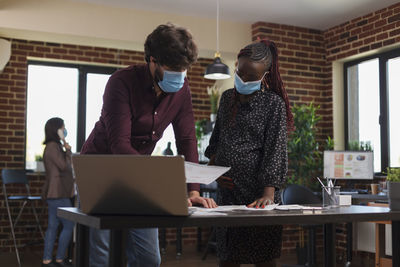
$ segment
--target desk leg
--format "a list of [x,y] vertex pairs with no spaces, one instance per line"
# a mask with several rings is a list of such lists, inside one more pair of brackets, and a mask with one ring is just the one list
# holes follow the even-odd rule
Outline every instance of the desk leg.
[[85,267],[89,266],[89,229],[88,227],[81,224],[77,224],[76,227],[76,233],[75,260],[75,266],[78,267]]
[[335,225],[333,224],[325,224],[324,227],[324,266],[327,267],[335,267],[336,265],[336,259],[335,232]]
[[109,266],[118,267],[122,267],[123,260],[123,256],[122,241],[123,230],[116,229],[112,229],[110,234],[110,238],[109,259]]
[[352,252],[353,242],[353,224],[351,223],[347,223],[346,226],[347,233],[346,240],[346,247],[347,261],[345,266],[348,267],[352,266],[351,265],[352,257],[353,250]]
[[166,254],[166,228],[160,228],[159,230],[160,240],[161,254],[164,255]]
[[176,257],[179,258],[182,254],[182,228],[177,228],[176,231]]
[[392,221],[392,265],[393,267],[397,267],[400,266],[400,221]]

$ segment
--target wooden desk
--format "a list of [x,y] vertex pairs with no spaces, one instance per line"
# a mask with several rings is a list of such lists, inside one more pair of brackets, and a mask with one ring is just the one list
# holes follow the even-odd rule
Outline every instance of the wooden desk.
[[76,222],[77,226],[76,267],[88,266],[89,255],[88,232],[88,227],[93,227],[99,229],[111,229],[110,248],[110,261],[109,266],[122,266],[122,245],[123,229],[136,228],[169,227],[206,226],[247,226],[283,224],[324,224],[324,261],[326,267],[336,267],[335,224],[337,223],[361,221],[375,221],[392,220],[393,266],[400,267],[400,211],[396,212],[391,211],[387,208],[362,206],[350,206],[323,210],[320,212],[304,212],[300,210],[292,211],[281,211],[277,210],[269,211],[247,211],[229,212],[227,216],[222,215],[204,216],[190,216],[186,217],[170,216],[104,216],[88,215],[81,212],[76,208],[58,208],[57,216]]

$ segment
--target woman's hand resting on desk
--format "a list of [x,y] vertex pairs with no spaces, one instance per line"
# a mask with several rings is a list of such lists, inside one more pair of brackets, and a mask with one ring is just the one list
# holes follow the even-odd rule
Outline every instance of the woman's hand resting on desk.
[[247,207],[252,208],[265,208],[266,205],[270,205],[275,203],[274,202],[270,197],[263,197],[261,198],[260,198],[251,203],[252,204],[247,205]]
[[218,207],[214,200],[211,198],[205,198],[200,196],[199,192],[195,191],[191,191],[189,194],[188,202],[188,206],[190,207],[194,205],[198,205],[203,206],[206,208],[214,208]]
[[275,188],[273,187],[265,187],[264,190],[263,197],[257,199],[253,202],[251,204],[247,205],[247,207],[252,208],[265,208],[266,205],[269,205],[274,204],[274,196]]

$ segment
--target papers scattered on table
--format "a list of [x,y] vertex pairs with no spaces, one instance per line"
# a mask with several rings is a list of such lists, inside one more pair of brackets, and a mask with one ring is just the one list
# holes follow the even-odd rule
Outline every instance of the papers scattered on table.
[[189,211],[192,215],[205,216],[224,215],[228,215],[228,212],[241,211],[260,212],[264,211],[279,210],[301,210],[305,213],[309,212],[310,213],[316,213],[322,211],[322,207],[306,206],[294,204],[295,205],[286,205],[273,204],[265,206],[264,208],[249,208],[245,205],[231,205],[219,206],[216,208],[193,207],[189,207]]
[[194,215],[208,216],[219,215],[227,215],[226,211],[227,212],[236,211],[254,211],[258,212],[263,211],[269,211],[274,209],[279,205],[277,204],[271,204],[273,205],[268,205],[263,208],[257,208],[259,209],[253,208],[248,208],[247,206],[243,205],[233,205],[219,206],[216,208],[191,207],[189,207],[189,211]]
[[185,161],[185,170],[186,182],[189,183],[193,183],[210,184],[230,169],[230,167],[212,166],[197,164]]
[[275,209],[280,210],[322,210],[322,207],[305,206],[301,205],[294,204],[292,205],[280,205],[275,208]]

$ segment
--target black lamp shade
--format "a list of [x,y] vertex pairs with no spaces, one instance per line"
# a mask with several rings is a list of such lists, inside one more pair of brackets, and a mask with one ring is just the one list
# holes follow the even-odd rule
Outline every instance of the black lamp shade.
[[217,80],[226,79],[230,78],[230,74],[229,67],[223,63],[221,61],[220,57],[215,57],[214,62],[211,64],[207,66],[206,71],[204,77],[207,79]]

